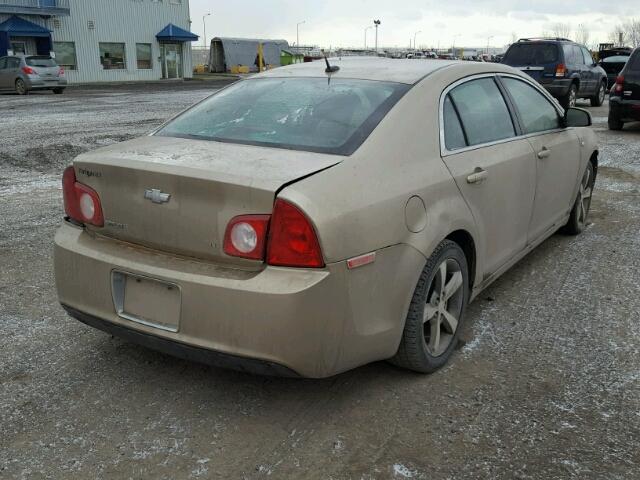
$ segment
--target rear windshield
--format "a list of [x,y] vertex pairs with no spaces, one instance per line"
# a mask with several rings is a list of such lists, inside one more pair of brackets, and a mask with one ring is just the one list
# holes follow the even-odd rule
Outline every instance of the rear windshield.
[[623,63],[627,62],[630,57],[628,56],[611,56],[602,60],[602,63]]
[[502,62],[509,65],[541,65],[558,62],[558,48],[556,44],[546,43],[522,43],[512,45],[507,52]]
[[350,79],[330,79],[326,78],[260,78],[241,81],[225,89],[196,105],[172,121],[159,131],[157,135],[199,139],[346,155],[353,153],[364,141],[392,107],[411,86],[405,84],[386,82]]
[[25,61],[28,66],[35,67],[56,67],[57,65],[55,61],[49,57],[42,56],[42,57],[35,56],[33,57],[25,57]]

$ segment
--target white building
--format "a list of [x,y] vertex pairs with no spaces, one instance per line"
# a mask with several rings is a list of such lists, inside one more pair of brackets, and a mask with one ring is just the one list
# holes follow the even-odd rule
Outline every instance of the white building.
[[57,63],[65,68],[67,79],[71,83],[148,80],[167,78],[188,78],[192,76],[191,43],[199,38],[190,32],[189,0],[0,0],[0,57],[8,53],[32,55],[54,52]]

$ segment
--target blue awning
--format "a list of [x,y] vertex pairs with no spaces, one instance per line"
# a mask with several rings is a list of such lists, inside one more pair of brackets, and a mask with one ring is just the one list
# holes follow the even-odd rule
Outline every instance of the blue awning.
[[7,20],[0,24],[0,32],[4,32],[11,36],[40,37],[50,37],[51,31],[41,26],[23,19],[17,16],[12,16]]
[[156,38],[160,41],[171,41],[184,42],[197,41],[199,38],[199,36],[172,24],[168,24],[163,30],[156,35]]

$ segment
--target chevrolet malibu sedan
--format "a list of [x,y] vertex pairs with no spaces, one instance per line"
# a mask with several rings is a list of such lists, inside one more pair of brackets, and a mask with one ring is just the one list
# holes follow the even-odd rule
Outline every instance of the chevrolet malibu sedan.
[[326,377],[380,359],[419,372],[432,372],[446,363],[457,344],[466,305],[488,285],[559,228],[574,235],[584,230],[597,170],[597,149],[588,112],[571,108],[565,113],[551,96],[525,74],[499,64],[356,58],[332,61],[331,69],[318,62],[275,69],[229,86],[182,113],[150,135],[79,156],[62,175],[66,216],[55,237],[55,271],[59,300],[69,314],[84,323],[142,345],[188,359],[264,374],[313,377]]

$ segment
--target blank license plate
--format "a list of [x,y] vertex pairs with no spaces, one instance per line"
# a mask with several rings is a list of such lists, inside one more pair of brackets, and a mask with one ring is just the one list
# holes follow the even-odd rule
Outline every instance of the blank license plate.
[[181,295],[180,288],[175,284],[147,277],[115,271],[112,274],[112,287],[114,304],[117,314],[121,317],[138,323],[168,331],[177,332],[179,328],[181,307]]

